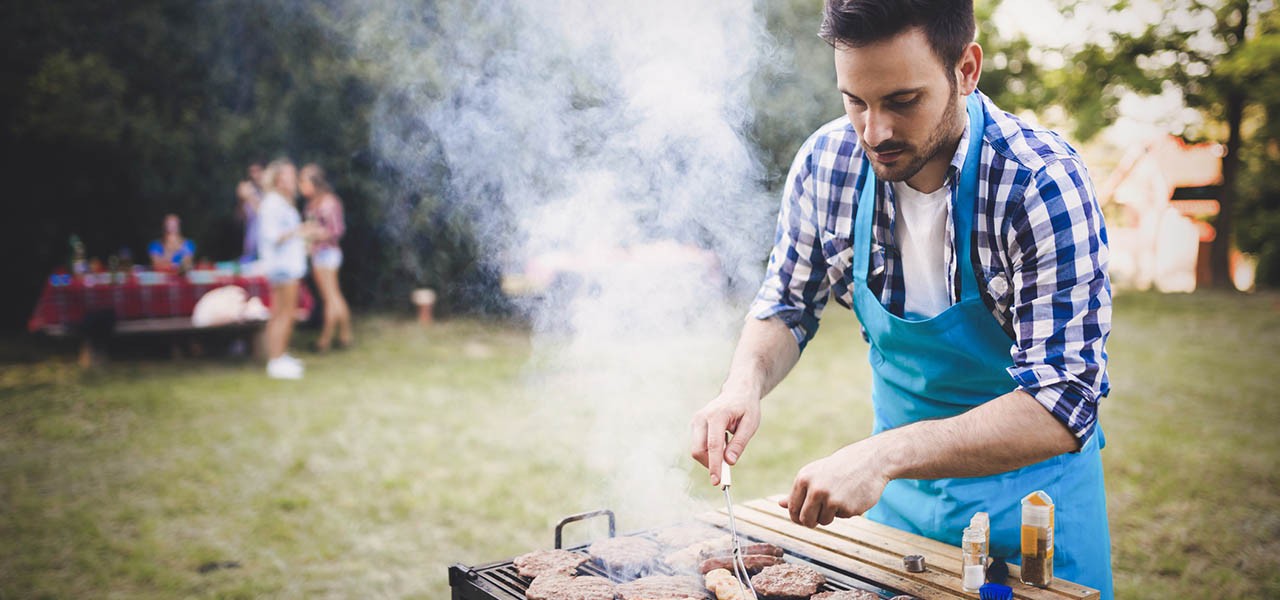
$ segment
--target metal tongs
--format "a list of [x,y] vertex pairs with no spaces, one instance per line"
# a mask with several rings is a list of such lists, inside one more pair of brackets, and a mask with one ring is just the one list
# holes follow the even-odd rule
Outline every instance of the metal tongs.
[[[732,482],[730,465],[722,458],[720,481],[725,498],[728,518],[732,537],[732,560],[735,577],[738,581],[738,588],[744,600],[757,600],[758,596],[751,582],[750,577],[742,557],[742,550],[736,525],[736,521],[733,512],[733,503],[730,493],[730,487]],[[730,433],[726,431],[725,435],[726,445],[730,439]],[[747,589],[751,591],[747,596]],[[745,581],[746,588],[742,587]]]

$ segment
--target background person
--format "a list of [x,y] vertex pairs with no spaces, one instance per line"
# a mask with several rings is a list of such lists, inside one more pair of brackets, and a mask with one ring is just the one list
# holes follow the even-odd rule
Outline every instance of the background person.
[[299,190],[303,197],[307,199],[306,212],[308,224],[312,227],[310,251],[312,267],[312,273],[324,305],[324,321],[321,333],[316,342],[316,350],[322,352],[329,350],[336,330],[340,348],[352,343],[351,321],[349,308],[340,288],[338,272],[344,258],[339,242],[345,232],[345,224],[342,204],[327,181],[323,171],[317,164],[308,164],[300,171]]
[[257,247],[258,239],[258,212],[263,194],[262,184],[263,166],[256,162],[248,166],[246,179],[239,182],[236,189],[237,203],[237,214],[244,225],[244,235],[240,263],[250,263],[258,259]]
[[267,373],[271,378],[300,379],[305,371],[302,362],[286,353],[294,324],[294,314],[298,301],[299,280],[306,275],[306,231],[295,205],[297,190],[297,175],[295,166],[287,159],[277,159],[267,166],[263,175],[264,195],[258,211],[258,241],[259,263],[261,271],[269,280],[272,288],[271,313],[266,332]]
[[[955,545],[975,511],[990,514],[991,555],[1020,562],[1020,499],[1037,490],[1045,490],[1058,505],[1054,533],[1056,576],[1099,589],[1103,600],[1113,598],[1108,521],[1100,451],[1105,439],[1097,421],[1099,398],[1107,393],[1105,340],[1110,331],[1111,299],[1106,269],[1108,253],[1101,211],[1081,157],[1055,133],[1034,127],[1001,110],[976,89],[982,65],[971,0],[827,0],[820,35],[833,46],[836,81],[847,114],[815,131],[798,152],[788,176],[767,274],[747,319],[722,390],[692,421],[692,452],[718,485],[721,460],[734,465],[760,424],[761,398],[786,376],[815,331],[828,297],[854,310],[870,347],[874,433],[800,469],[784,506],[795,522],[810,527],[857,515]],[[736,434],[726,449],[725,431]]]
[[186,272],[192,268],[195,252],[195,243],[182,236],[180,218],[175,214],[170,213],[165,216],[163,222],[163,233],[161,238],[151,242],[149,247],[152,269],[156,271],[175,272]]

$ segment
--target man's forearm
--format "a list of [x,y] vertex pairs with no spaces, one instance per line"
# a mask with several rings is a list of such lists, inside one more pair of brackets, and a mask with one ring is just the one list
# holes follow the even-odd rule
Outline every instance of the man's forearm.
[[[691,424],[691,456],[709,470],[711,485],[719,485],[722,462],[735,464],[761,423],[761,399],[782,380],[798,360],[799,350],[795,338],[783,322],[776,318],[761,320],[751,318],[745,323],[725,382],[719,395],[694,415]],[[726,447],[725,432],[733,432],[732,440]]]
[[722,390],[746,393],[762,398],[781,382],[798,361],[799,349],[794,337],[787,326],[778,317],[761,320],[752,318],[745,323]]
[[1019,390],[1004,395],[955,417],[918,422],[873,436],[876,453],[886,466],[890,478],[927,479],[986,476],[1021,468],[1076,449],[1077,441],[1067,428],[1028,394]]

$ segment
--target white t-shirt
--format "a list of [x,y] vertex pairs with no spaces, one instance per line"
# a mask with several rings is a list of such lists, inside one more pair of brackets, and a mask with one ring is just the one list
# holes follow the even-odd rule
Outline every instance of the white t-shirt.
[[930,194],[919,192],[903,182],[893,182],[896,201],[895,237],[901,253],[905,292],[905,313],[908,317],[918,319],[933,317],[950,307],[950,283],[947,276],[948,262],[946,237],[948,220],[950,216],[950,188],[946,184]]
[[297,209],[278,193],[272,191],[265,194],[259,208],[258,219],[258,246],[260,269],[272,282],[280,282],[304,277],[306,273],[307,256],[305,242],[301,236],[292,236],[282,242],[278,242],[282,236],[300,226],[301,220]]

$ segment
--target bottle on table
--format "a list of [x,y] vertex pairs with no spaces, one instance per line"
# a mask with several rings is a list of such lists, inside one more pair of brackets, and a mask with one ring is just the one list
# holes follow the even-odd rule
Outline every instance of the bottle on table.
[[1035,491],[1023,498],[1021,502],[1022,512],[1021,539],[1021,581],[1025,584],[1043,588],[1050,586],[1053,580],[1054,537],[1054,504],[1049,495],[1043,491]]
[[986,576],[987,549],[986,532],[973,526],[964,528],[962,539],[962,586],[965,592],[977,592],[985,582]]

